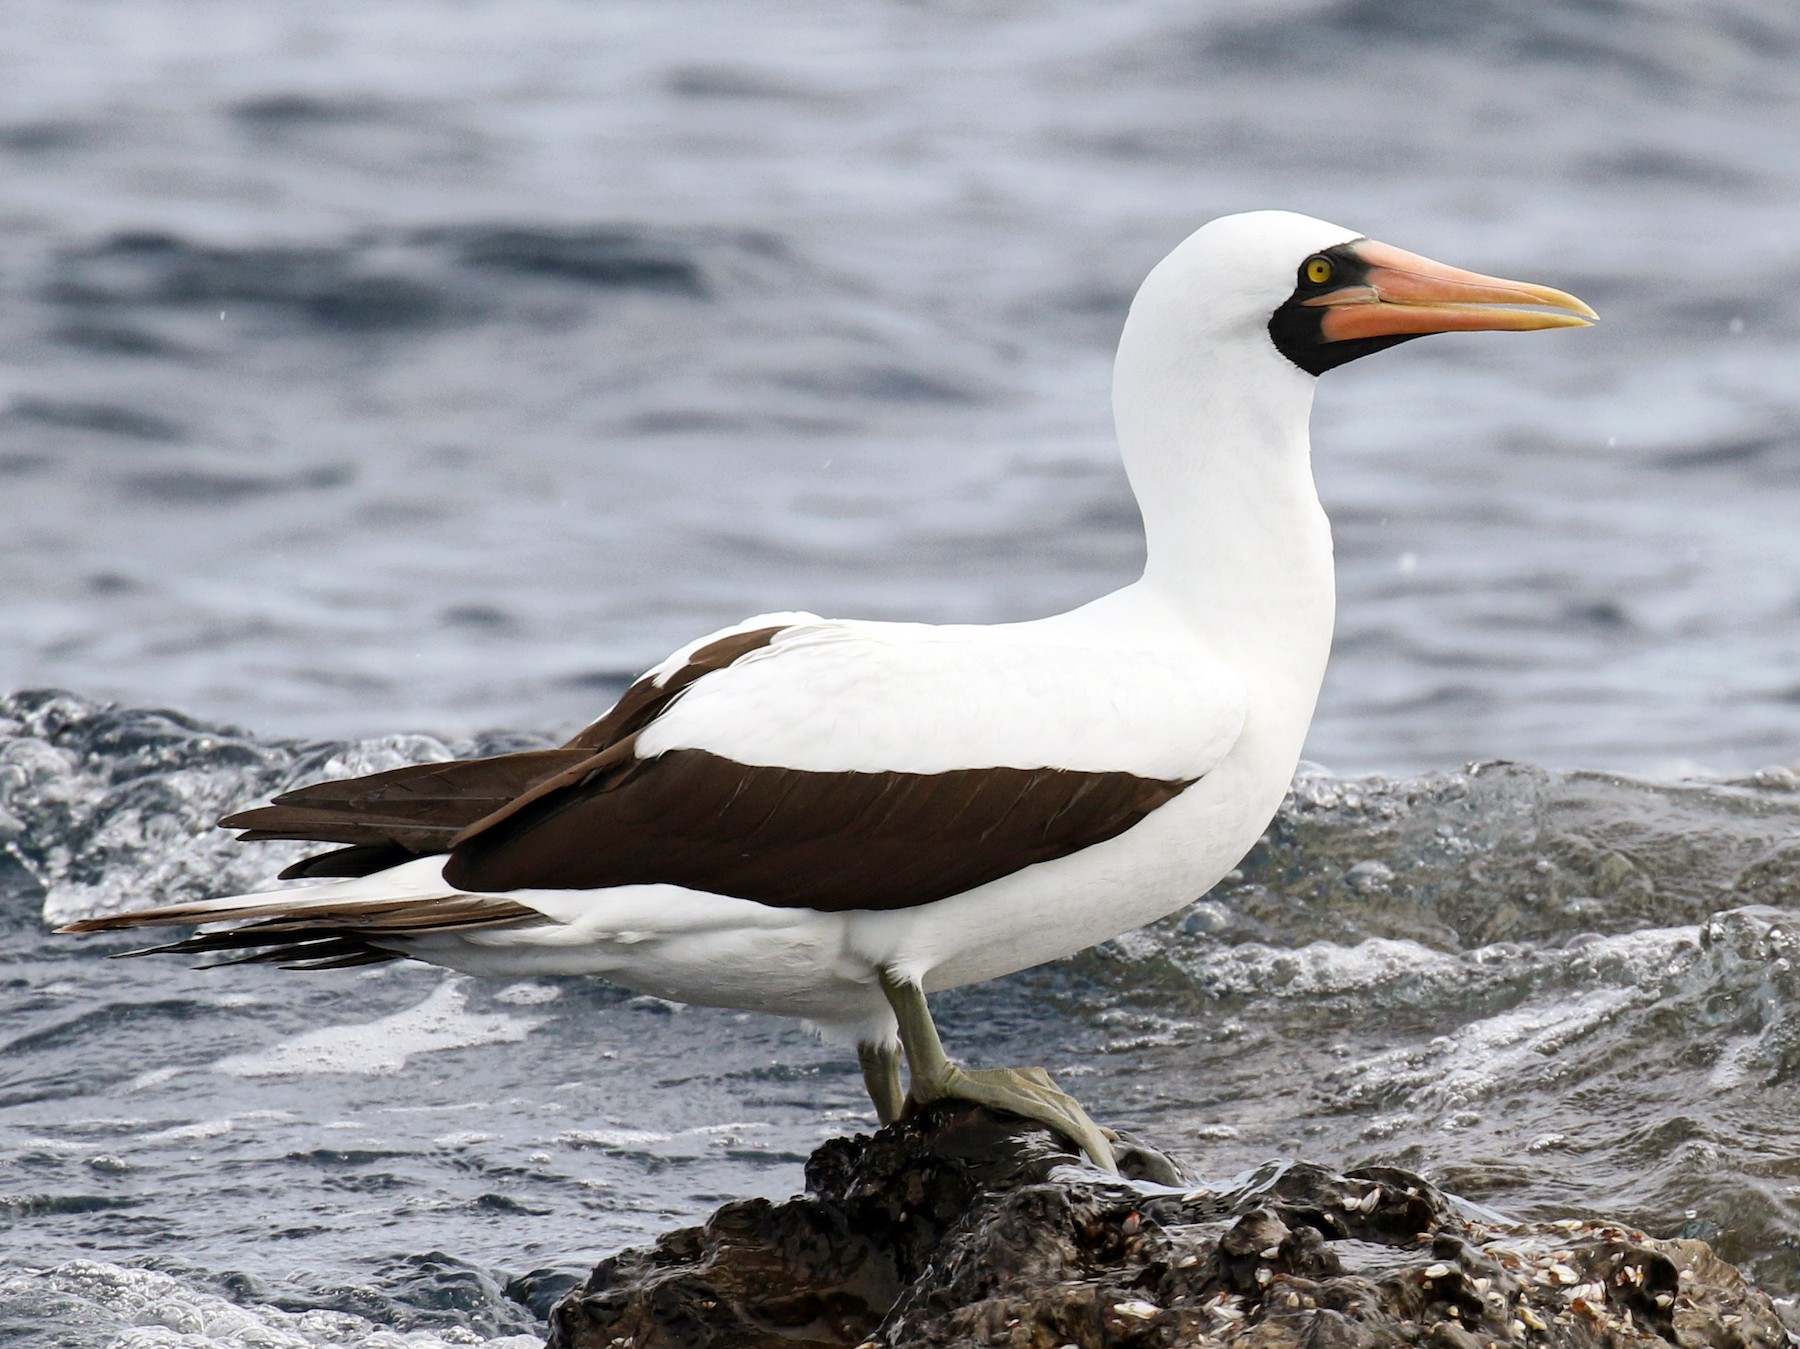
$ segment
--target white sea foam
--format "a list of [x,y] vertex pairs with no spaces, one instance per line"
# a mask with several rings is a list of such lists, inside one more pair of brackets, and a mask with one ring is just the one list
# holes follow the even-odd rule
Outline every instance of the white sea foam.
[[[1403,1091],[1410,1109],[1444,1114],[1443,1128],[1466,1127],[1478,1118],[1466,1109],[1499,1091],[1516,1089],[1521,1082],[1551,1083],[1568,1068],[1558,1053],[1662,995],[1662,976],[1678,972],[1681,954],[1692,948],[1696,930],[1688,926],[1616,935],[1585,944],[1573,958],[1558,952],[1538,952],[1535,965],[1564,964],[1568,973],[1602,980],[1597,987],[1571,988],[1559,981],[1551,998],[1534,1000],[1471,1021],[1425,1044],[1405,1046],[1373,1057],[1355,1069],[1355,1084],[1343,1093],[1343,1100],[1372,1102],[1388,1098],[1396,1087]],[[1481,965],[1486,948],[1464,958]]]
[[495,1001],[518,1006],[540,1005],[555,1001],[561,997],[562,991],[558,986],[527,982],[506,985],[493,994]]
[[650,1144],[670,1141],[671,1135],[652,1131],[623,1128],[604,1128],[591,1130],[571,1130],[558,1136],[557,1141],[569,1146],[625,1150],[641,1148]]
[[434,1146],[445,1148],[463,1148],[490,1141],[495,1137],[492,1133],[471,1130],[454,1132],[438,1136],[432,1140]]
[[43,1270],[19,1269],[0,1273],[0,1304],[37,1313],[40,1320],[114,1333],[110,1349],[315,1349],[320,1346],[355,1346],[368,1349],[541,1349],[536,1336],[516,1335],[488,1339],[462,1328],[397,1332],[346,1312],[318,1309],[292,1313],[270,1307],[237,1305],[219,1296],[192,1288],[166,1273],[83,1260]]
[[1208,946],[1181,961],[1196,986],[1212,996],[1255,995],[1290,997],[1317,997],[1359,992],[1396,984],[1440,986],[1460,982],[1464,962],[1459,957],[1440,952],[1413,941],[1372,938],[1351,947],[1321,940],[1297,949],[1250,943],[1232,947]]
[[143,1136],[136,1141],[142,1144],[153,1145],[189,1142],[220,1137],[234,1131],[239,1125],[292,1120],[294,1116],[290,1112],[278,1110],[255,1110],[163,1129]]
[[256,1053],[228,1057],[215,1065],[215,1071],[243,1078],[318,1073],[378,1074],[399,1071],[413,1055],[489,1044],[521,1042],[541,1022],[494,1014],[480,1014],[467,1011],[461,981],[447,976],[421,1004],[375,1021],[330,1027],[301,1034]]
[[132,1078],[124,1087],[124,1091],[136,1091],[149,1089],[166,1083],[185,1071],[181,1066],[166,1066],[147,1071]]
[[189,1142],[221,1136],[232,1131],[233,1123],[229,1118],[218,1118],[169,1128],[144,1136],[139,1142],[150,1145],[168,1143]]

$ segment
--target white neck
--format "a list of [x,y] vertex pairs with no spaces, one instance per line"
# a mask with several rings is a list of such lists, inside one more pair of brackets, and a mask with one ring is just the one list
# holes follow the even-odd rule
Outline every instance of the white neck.
[[1210,331],[1178,307],[1135,305],[1121,340],[1114,381],[1115,418],[1125,466],[1142,513],[1148,546],[1144,578],[1133,588],[1300,715],[1302,734],[1322,678],[1333,622],[1334,584],[1330,530],[1312,480],[1308,429],[1315,379],[1286,361],[1262,332]]

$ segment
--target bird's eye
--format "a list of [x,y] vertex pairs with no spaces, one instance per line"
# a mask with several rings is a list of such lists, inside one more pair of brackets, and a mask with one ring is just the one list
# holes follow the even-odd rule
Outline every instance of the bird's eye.
[[1333,263],[1329,259],[1322,256],[1315,256],[1307,261],[1302,272],[1308,282],[1316,285],[1328,283],[1332,278],[1335,270]]

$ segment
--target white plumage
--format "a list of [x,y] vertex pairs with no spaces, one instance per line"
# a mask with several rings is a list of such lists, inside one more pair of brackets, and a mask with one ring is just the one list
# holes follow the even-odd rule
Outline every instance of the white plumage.
[[1154,778],[1196,778],[1211,770],[1235,742],[1244,716],[1244,693],[1236,674],[1199,648],[1170,644],[1167,633],[1132,636],[1112,628],[1107,644],[1095,643],[1091,619],[1081,611],[1051,619],[993,627],[809,620],[785,628],[766,646],[699,681],[641,735],[636,752],[642,759],[680,748],[704,749],[740,762],[827,772],[885,771],[935,773],[973,766],[1127,771]]

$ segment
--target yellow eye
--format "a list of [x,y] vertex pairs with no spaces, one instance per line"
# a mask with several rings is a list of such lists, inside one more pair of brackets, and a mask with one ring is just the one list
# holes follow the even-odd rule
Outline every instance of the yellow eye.
[[1306,280],[1313,284],[1323,284],[1331,281],[1335,270],[1331,261],[1323,256],[1312,257],[1305,265],[1304,272]]

